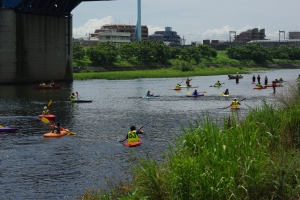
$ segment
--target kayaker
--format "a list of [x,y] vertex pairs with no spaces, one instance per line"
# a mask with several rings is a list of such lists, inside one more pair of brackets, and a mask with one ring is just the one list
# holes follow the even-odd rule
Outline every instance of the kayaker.
[[236,99],[238,98],[234,98],[234,99],[230,105],[231,106],[237,106],[242,104]]
[[135,126],[131,126],[130,129],[130,130],[127,135],[126,138],[128,141],[129,142],[137,142],[138,140],[138,135],[140,134],[144,134],[144,133],[140,128],[137,132],[136,129],[136,127]]
[[197,90],[194,90],[193,94],[192,92],[192,95],[197,96],[198,94]]
[[255,82],[256,78],[255,75],[253,75],[252,80],[252,82]]
[[259,82],[256,86],[259,88],[262,88],[262,86]]
[[148,91],[146,95],[147,96],[152,96],[154,95],[149,92],[151,91]]
[[48,107],[44,106],[44,110],[42,112],[43,115],[49,115],[50,113],[50,111],[46,108]]
[[186,82],[186,86],[188,87],[192,86],[190,84],[190,82],[192,79],[187,78]]
[[178,84],[174,87],[177,89],[180,89],[180,86],[182,85]]
[[224,93],[224,95],[229,95],[229,90],[227,88]]
[[38,86],[43,86],[43,87],[47,85],[42,81],[42,83]]
[[54,85],[55,87],[55,84],[53,80],[51,80],[51,83],[50,81],[49,86],[53,87]]
[[266,75],[265,78],[265,85],[268,85],[268,79]]
[[276,81],[272,81],[273,94],[274,92],[275,94],[276,88]]
[[74,101],[76,97],[74,93],[72,93],[69,98],[70,101]]
[[259,74],[257,77],[257,79],[259,84],[260,84],[260,80],[261,78]]
[[60,134],[61,131],[65,131],[70,132],[68,131],[70,130],[66,129],[60,127],[60,122],[58,122],[57,122],[55,127],[54,125],[54,128],[51,132],[53,133]]
[[215,86],[221,86],[221,84],[219,80],[218,80],[216,84],[215,82]]

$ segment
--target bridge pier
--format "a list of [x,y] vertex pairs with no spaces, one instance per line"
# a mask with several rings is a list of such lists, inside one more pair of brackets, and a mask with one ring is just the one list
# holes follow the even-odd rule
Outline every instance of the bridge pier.
[[73,81],[72,54],[72,16],[66,17],[58,17],[42,15],[19,13],[15,13],[13,9],[0,8],[0,84],[26,83],[33,82],[49,82],[50,80],[59,81]]

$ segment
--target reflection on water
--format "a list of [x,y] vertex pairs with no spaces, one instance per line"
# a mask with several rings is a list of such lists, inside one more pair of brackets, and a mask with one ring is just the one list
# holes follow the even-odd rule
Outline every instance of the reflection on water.
[[[203,113],[207,112],[215,119],[221,120],[224,116],[235,115],[239,117],[244,117],[250,107],[260,106],[262,98],[272,101],[274,96],[271,88],[263,90],[253,90],[252,78],[253,74],[246,74],[237,85],[234,80],[228,80],[228,75],[199,77],[192,77],[191,84],[199,86],[198,92],[206,91],[205,96],[196,98],[186,97],[187,93],[194,90],[183,89],[179,91],[173,91],[175,85],[185,79],[179,78],[157,79],[145,79],[118,81],[99,80],[75,81],[71,84],[62,84],[61,90],[45,91],[32,90],[30,85],[8,86],[0,86],[0,124],[4,126],[16,127],[20,130],[15,133],[0,133],[0,147],[1,159],[0,170],[1,174],[0,183],[0,196],[4,199],[12,199],[16,198],[27,199],[74,199],[92,187],[105,187],[105,178],[122,180],[127,176],[134,157],[149,155],[161,160],[161,154],[166,151],[168,144],[173,142],[177,135],[182,133],[181,126],[185,127],[203,117]],[[48,103],[51,98],[53,102],[49,107],[50,112],[56,115],[62,126],[76,132],[76,136],[67,136],[60,138],[43,138],[43,134],[49,131],[48,126],[42,122],[37,116]],[[122,145],[119,141],[124,139],[131,125],[141,126],[147,122],[151,122],[144,129],[146,134],[141,136],[144,140],[142,145],[136,148],[129,148]],[[285,80],[295,80],[300,72],[300,70],[279,70],[259,72],[261,77],[268,76],[269,81],[281,77]],[[92,103],[71,104],[58,102],[68,99],[70,92],[78,92],[79,99],[93,100]],[[228,108],[233,97],[240,99],[246,98],[242,103],[241,109],[233,112]],[[156,94],[160,94],[161,98],[151,99],[140,98],[149,90]],[[219,96],[227,87],[230,91],[231,97]],[[209,87],[219,80],[224,85],[220,88]],[[277,92],[285,88],[277,88]]]

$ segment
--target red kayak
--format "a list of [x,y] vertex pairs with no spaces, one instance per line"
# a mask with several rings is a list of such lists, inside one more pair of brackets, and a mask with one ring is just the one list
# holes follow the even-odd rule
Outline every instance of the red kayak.
[[181,88],[176,88],[173,90],[181,90]]
[[41,115],[43,114],[37,116],[40,118],[44,117],[50,120],[54,120],[56,117],[56,116],[51,114],[45,115]]
[[139,138],[137,142],[128,142],[128,140],[125,144],[125,146],[134,147],[140,145],[142,142],[143,141]]
[[240,109],[240,106],[231,106],[232,111],[233,110],[237,110]]

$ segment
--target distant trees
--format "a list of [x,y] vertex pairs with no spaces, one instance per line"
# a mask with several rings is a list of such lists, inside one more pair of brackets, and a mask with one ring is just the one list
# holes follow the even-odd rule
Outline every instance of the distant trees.
[[259,44],[248,44],[241,47],[231,47],[227,49],[227,55],[228,57],[233,59],[240,60],[250,59],[258,63],[263,63],[267,61],[272,61],[272,59],[286,59],[295,60],[300,59],[300,48],[297,47],[293,45],[281,45],[278,47],[274,47],[270,49],[268,49]]
[[73,57],[74,59],[78,59],[79,60],[84,58],[85,54],[85,50],[83,46],[76,44],[74,44],[73,47]]

